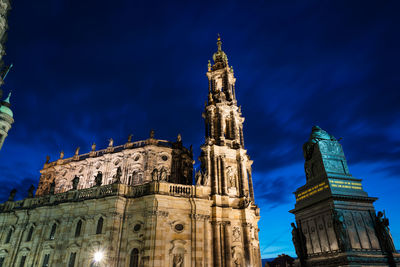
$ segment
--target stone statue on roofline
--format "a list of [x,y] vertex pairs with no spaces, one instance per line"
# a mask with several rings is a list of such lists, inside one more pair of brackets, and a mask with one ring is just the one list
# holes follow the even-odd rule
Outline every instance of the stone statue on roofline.
[[9,196],[8,201],[14,201],[16,193],[17,193],[17,191],[15,188],[11,190]]
[[31,185],[28,190],[28,198],[33,198],[34,197],[34,193],[33,192],[35,189],[36,188],[32,185]]
[[80,155],[79,154],[80,147],[77,147],[74,154],[76,156]]

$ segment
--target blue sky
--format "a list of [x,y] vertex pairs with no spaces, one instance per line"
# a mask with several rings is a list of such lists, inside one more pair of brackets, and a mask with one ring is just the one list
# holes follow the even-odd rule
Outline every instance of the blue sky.
[[261,208],[260,241],[263,258],[285,253],[294,256],[289,224],[295,219],[288,211],[294,207],[294,190],[306,182],[303,167],[302,145],[308,138],[312,125],[318,125],[336,137],[340,137],[352,175],[363,179],[363,185],[370,196],[380,197],[375,206],[377,210],[386,209],[396,246],[400,248],[400,208],[398,204],[400,188],[400,130],[399,25],[399,3],[395,1],[230,1],[175,1],[87,0],[20,0],[14,2],[10,17],[6,62],[15,64],[2,89],[7,93],[11,90],[15,123],[0,154],[0,199],[5,201],[11,188],[17,187],[19,199],[24,197],[30,184],[36,185],[46,156],[56,159],[62,149],[68,158],[79,145],[82,153],[90,150],[91,143],[96,142],[99,148],[106,147],[108,139],[112,137],[116,144],[123,144],[131,132],[136,140],[147,139],[150,129],[155,129],[157,138],[174,140],[179,132],[186,146],[193,144],[196,160],[204,137],[204,125],[201,116],[203,104],[207,97],[207,62],[215,51],[217,33],[221,34],[225,51],[237,77],[237,97],[245,118],[245,145],[254,163],[253,167],[256,201]]

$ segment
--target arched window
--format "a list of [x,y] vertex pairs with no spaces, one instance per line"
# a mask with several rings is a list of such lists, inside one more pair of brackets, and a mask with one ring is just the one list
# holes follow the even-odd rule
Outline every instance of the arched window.
[[75,266],[76,252],[72,252],[70,255],[68,265],[68,267],[73,267]]
[[26,238],[26,242],[28,242],[32,240],[33,230],[34,232],[34,228],[35,227],[31,226],[28,233]]
[[100,234],[102,233],[103,223],[103,219],[104,218],[100,217],[97,223],[96,234]]
[[20,262],[19,267],[24,267],[25,266],[26,258],[28,256],[24,255],[23,255],[20,260]]
[[56,228],[57,228],[57,224],[55,222],[52,226],[49,238],[52,240],[54,240],[55,236]]
[[5,243],[6,244],[10,243],[11,238],[13,233],[13,229],[10,229],[8,233],[6,238]]
[[131,252],[130,258],[130,262],[129,267],[138,267],[139,265],[138,266],[139,260],[139,252],[137,248],[134,248]]
[[75,237],[79,237],[81,233],[82,224],[82,220],[79,220],[76,226],[75,233]]
[[42,267],[49,267],[49,264],[50,254],[45,254],[44,257]]

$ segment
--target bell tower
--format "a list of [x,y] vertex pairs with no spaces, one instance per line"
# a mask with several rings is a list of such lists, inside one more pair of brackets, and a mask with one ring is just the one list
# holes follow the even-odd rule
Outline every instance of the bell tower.
[[212,226],[213,254],[213,266],[219,267],[232,266],[261,266],[261,260],[258,233],[259,208],[255,205],[251,172],[252,161],[244,148],[243,127],[244,118],[237,103],[235,91],[235,80],[233,68],[228,63],[228,57],[222,49],[221,37],[218,37],[217,44],[218,48],[213,57],[214,65],[209,61],[207,74],[208,82],[208,99],[205,104],[204,110],[202,115],[205,123],[205,142],[201,147],[201,153],[199,158],[201,163],[201,170],[196,173],[196,182],[197,186],[209,187],[211,206],[211,212],[210,221]]
[[206,101],[204,111],[202,115],[205,123],[205,142],[201,147],[201,171],[203,179],[201,184],[210,185],[212,189],[212,195],[218,195],[244,198],[254,202],[254,196],[251,175],[251,169],[252,161],[244,148],[243,127],[244,117],[242,116],[241,109],[237,104],[235,89],[235,84],[236,80],[233,69],[228,63],[228,57],[222,49],[221,37],[218,37],[217,43],[218,49],[213,56],[214,65],[209,61],[207,74],[208,82],[208,101]]

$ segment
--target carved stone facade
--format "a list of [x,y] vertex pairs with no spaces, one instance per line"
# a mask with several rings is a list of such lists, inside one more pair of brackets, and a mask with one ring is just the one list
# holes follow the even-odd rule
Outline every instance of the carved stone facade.
[[369,197],[362,187],[361,180],[350,175],[342,147],[335,138],[317,126],[314,126],[309,140],[303,147],[305,162],[306,184],[295,191],[296,201],[295,209],[291,211],[296,217],[297,226],[293,223],[293,240],[299,260],[300,266],[395,266],[400,263],[400,255],[395,251],[388,227],[387,219],[376,216],[373,203],[377,198]]
[[53,183],[54,188],[54,193],[61,193],[73,189],[73,179],[78,177],[77,189],[83,189],[93,187],[96,183],[96,177],[102,178],[99,181],[101,185],[111,184],[117,182],[129,185],[137,185],[154,181],[162,181],[188,185],[192,183],[193,161],[193,157],[192,152],[182,146],[181,142],[171,142],[150,138],[144,141],[130,142],[120,146],[110,146],[104,150],[95,151],[65,159],[62,152],[58,161],[50,162],[46,162],[42,170],[38,188],[35,195],[39,196],[48,193]]
[[39,184],[35,197],[30,190],[27,199],[14,201],[15,191],[11,192],[9,200],[0,205],[0,266],[90,266],[99,251],[105,256],[97,265],[110,267],[163,266],[180,267],[203,266],[232,267],[261,266],[258,232],[259,208],[255,205],[251,177],[251,161],[244,148],[243,135],[243,118],[235,99],[233,69],[228,66],[227,57],[221,49],[221,41],[218,39],[218,50],[214,55],[214,65],[210,66],[207,74],[210,84],[210,96],[203,115],[206,123],[206,142],[201,148],[201,171],[196,174],[196,185],[192,185],[193,169],[193,155],[191,150],[184,148],[179,134],[176,142],[157,140],[152,132],[149,139],[132,143],[131,136],[126,144],[114,147],[112,139],[106,149],[96,151],[95,143],[89,153],[80,155],[78,149],[73,157],[65,158],[62,151],[58,160],[51,162],[48,158],[42,170]]

